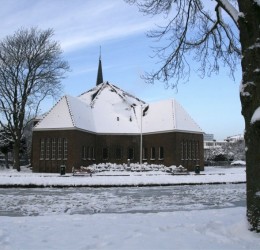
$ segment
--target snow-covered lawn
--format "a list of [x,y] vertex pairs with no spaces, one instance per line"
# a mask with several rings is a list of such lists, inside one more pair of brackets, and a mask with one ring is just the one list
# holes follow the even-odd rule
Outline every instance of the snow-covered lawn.
[[157,171],[141,172],[131,172],[123,171],[125,172],[107,171],[93,174],[93,176],[88,175],[84,176],[73,176],[70,172],[62,176],[60,174],[34,173],[28,170],[23,170],[19,173],[15,170],[0,170],[0,187],[9,186],[13,186],[17,185],[22,186],[26,186],[30,185],[35,186],[128,186],[135,185],[133,186],[150,185],[165,185],[194,184],[217,183],[230,183],[245,182],[246,180],[245,167],[232,167],[228,168],[214,167],[205,167],[205,171],[201,171],[199,175],[192,172],[188,175],[173,175],[166,172]]
[[241,207],[231,208],[208,210],[181,211],[175,212],[140,214],[110,214],[76,215],[43,216],[29,217],[0,217],[0,249],[5,250],[10,249],[14,250],[18,249],[25,250],[52,250],[104,249],[113,249],[111,250],[123,249],[140,250],[145,249],[150,250],[154,249],[158,250],[165,249],[232,249],[259,249],[260,243],[260,235],[251,232],[247,230],[248,225],[245,217],[246,209]]
[[[59,214],[40,216],[9,217],[5,216],[0,217],[0,250],[7,250],[43,250],[62,249],[66,250],[91,249],[133,249],[137,250],[148,249],[243,249],[259,249],[260,243],[260,235],[249,231],[248,226],[245,207],[233,207],[230,208],[150,213],[114,213],[88,214]],[[57,174],[39,174],[23,171],[19,173],[14,170],[0,170],[0,185],[27,185],[31,184],[38,185],[62,185],[66,186],[81,185],[137,185],[160,184],[216,183],[245,182],[245,167],[226,168],[214,167],[206,167],[204,172],[199,175],[192,174],[176,176],[161,172],[138,173],[132,172],[120,177],[120,173],[112,173],[116,176],[109,176],[111,172],[104,172],[88,177],[73,176],[67,173],[64,178]]]

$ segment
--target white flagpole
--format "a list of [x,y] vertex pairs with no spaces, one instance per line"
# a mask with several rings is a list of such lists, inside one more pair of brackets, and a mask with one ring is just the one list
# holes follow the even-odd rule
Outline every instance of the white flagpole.
[[141,106],[141,113],[140,111],[141,115],[140,125],[141,123],[140,130],[140,166],[142,163],[142,115],[143,117],[142,110],[142,104]]

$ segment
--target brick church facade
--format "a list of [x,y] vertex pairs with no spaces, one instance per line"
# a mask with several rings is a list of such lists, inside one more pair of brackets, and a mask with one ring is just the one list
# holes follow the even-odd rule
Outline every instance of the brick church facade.
[[67,172],[71,172],[73,167],[87,166],[94,164],[110,162],[119,164],[126,163],[129,158],[132,163],[140,162],[151,164],[162,164],[166,166],[181,165],[192,172],[197,164],[203,169],[203,133],[200,128],[176,100],[166,100],[155,103],[147,103],[124,91],[111,83],[103,81],[101,61],[100,59],[96,86],[90,90],[77,97],[65,96],[36,124],[33,130],[32,157],[33,172],[51,172],[55,173],[60,171],[60,165],[66,165]]

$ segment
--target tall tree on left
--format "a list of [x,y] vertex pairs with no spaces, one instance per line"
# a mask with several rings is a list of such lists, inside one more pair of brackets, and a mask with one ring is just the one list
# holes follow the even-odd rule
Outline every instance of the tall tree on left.
[[0,125],[10,134],[13,144],[14,160],[13,167],[20,171],[19,153],[21,145],[20,144],[24,129],[30,120],[37,115],[41,102],[47,97],[58,97],[62,89],[61,80],[69,69],[68,63],[62,59],[62,51],[58,42],[52,40],[54,33],[52,29],[42,30],[34,28],[26,29],[21,28],[12,35],[5,37],[0,43]]

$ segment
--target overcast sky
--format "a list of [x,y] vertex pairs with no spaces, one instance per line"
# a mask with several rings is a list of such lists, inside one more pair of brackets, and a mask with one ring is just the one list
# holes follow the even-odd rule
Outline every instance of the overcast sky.
[[[150,57],[154,54],[151,47],[159,45],[146,37],[146,31],[150,30],[157,24],[165,22],[162,16],[154,17],[145,16],[137,10],[136,6],[127,5],[123,0],[101,0],[97,1],[86,0],[0,0],[0,39],[12,34],[21,27],[28,27],[36,26],[41,29],[53,28],[55,32],[54,39],[59,41],[64,52],[64,58],[69,62],[71,69],[63,83],[64,87],[64,94],[76,96],[95,86],[100,45],[102,49],[102,59],[104,80],[108,81],[148,102],[173,98],[179,102],[199,125],[204,132],[214,134],[216,139],[221,140],[229,136],[243,133],[244,125],[239,98],[239,84],[241,80],[241,71],[238,66],[235,82],[228,75],[228,70],[222,69],[219,75],[213,75],[209,78],[202,79],[193,72],[188,83],[179,85],[178,90],[166,89],[163,84],[147,85],[139,76],[146,71],[156,69],[158,60]],[[42,106],[42,112],[48,111],[54,103],[49,101]]]

